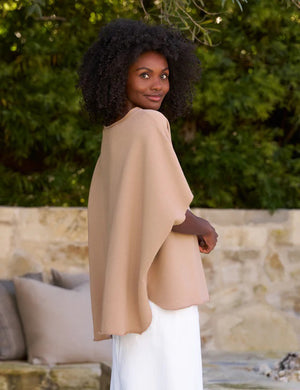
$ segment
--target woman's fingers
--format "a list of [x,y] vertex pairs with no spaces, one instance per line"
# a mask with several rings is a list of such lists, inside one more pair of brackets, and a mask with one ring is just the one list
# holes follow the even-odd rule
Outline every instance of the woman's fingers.
[[203,253],[210,253],[214,248],[216,246],[218,235],[215,230],[214,227],[210,232],[202,236],[198,236],[198,240],[200,252]]

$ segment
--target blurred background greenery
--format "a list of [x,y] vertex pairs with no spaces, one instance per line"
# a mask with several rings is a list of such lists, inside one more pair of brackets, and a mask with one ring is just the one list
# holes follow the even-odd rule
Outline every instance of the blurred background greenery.
[[175,24],[197,43],[197,51],[202,64],[202,77],[196,89],[193,109],[187,118],[182,119],[172,126],[174,146],[195,196],[192,206],[226,208],[300,208],[300,87],[300,27],[299,0],[202,1],[198,0],[146,0],[142,2],[133,0],[6,0],[0,4],[0,204],[24,206],[86,206],[90,180],[100,147],[102,127],[91,124],[80,104],[81,96],[76,88],[77,70],[84,52],[96,38],[99,30],[108,21],[120,17]]

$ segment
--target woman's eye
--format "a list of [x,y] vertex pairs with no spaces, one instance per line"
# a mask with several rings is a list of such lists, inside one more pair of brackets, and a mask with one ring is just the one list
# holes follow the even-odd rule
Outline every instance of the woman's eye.
[[167,74],[162,74],[161,77],[164,81],[165,80],[169,78],[169,75]]
[[149,79],[150,77],[148,73],[143,73],[139,75],[141,76],[140,77],[144,79]]

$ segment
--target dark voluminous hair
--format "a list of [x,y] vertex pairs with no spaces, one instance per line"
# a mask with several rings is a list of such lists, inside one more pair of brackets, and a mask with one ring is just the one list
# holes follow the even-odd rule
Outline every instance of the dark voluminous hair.
[[149,51],[155,51],[163,55],[167,60],[170,72],[170,89],[161,106],[160,111],[171,121],[185,114],[190,107],[192,100],[193,83],[200,77],[200,64],[195,52],[195,47],[192,42],[184,38],[180,32],[174,29],[160,25],[148,25],[140,21],[117,19],[101,29],[98,38],[86,52],[79,70],[79,81],[78,86],[82,91],[85,106],[92,121],[106,125],[110,125],[125,113],[126,105],[126,86],[129,67],[142,53]]

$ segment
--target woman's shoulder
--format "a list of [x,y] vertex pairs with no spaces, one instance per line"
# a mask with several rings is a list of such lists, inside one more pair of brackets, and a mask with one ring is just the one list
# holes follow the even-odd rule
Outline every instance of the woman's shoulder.
[[154,118],[158,120],[165,121],[167,121],[167,119],[164,115],[164,114],[159,111],[155,110],[151,110],[150,108],[138,108],[137,113],[137,114],[146,118]]
[[164,122],[162,123],[168,122],[167,118],[159,111],[151,109],[147,109],[139,108],[136,113],[136,115],[138,115],[146,120],[148,119],[151,120],[159,121]]
[[164,152],[172,150],[174,154],[170,129],[168,120],[161,112],[150,109],[142,109],[140,108],[135,110],[134,114],[131,115],[131,119],[126,126],[126,132],[123,132],[126,136],[129,145],[135,145],[138,147],[142,147],[145,153],[150,150],[153,154],[155,149],[158,156],[163,150]]
[[158,139],[162,137],[169,140],[170,138],[170,132],[169,123],[166,117],[160,112],[155,110],[149,109],[144,109],[139,107],[135,107],[128,112],[124,117],[110,126],[106,127],[105,130],[108,130],[108,134],[109,134],[113,128],[117,133],[126,131],[127,137],[135,139],[146,139],[149,141],[150,138],[154,139]]
[[136,110],[134,117],[134,118],[131,119],[135,126],[133,126],[137,128],[140,130],[144,129],[149,131],[151,128],[153,131],[158,130],[159,132],[168,133],[169,131],[169,123],[166,117],[160,112],[155,110],[149,109],[145,109],[139,108],[141,109]]

